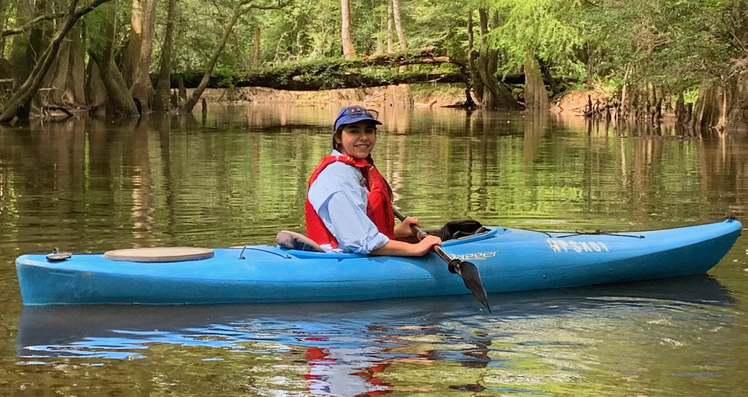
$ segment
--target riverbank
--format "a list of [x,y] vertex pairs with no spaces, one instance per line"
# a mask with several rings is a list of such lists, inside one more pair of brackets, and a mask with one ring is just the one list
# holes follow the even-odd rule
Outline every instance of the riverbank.
[[[414,85],[316,91],[289,91],[258,87],[250,87],[230,89],[208,89],[202,94],[207,102],[250,102],[259,104],[282,103],[306,105],[359,102],[373,107],[390,106],[436,107],[449,107],[463,104],[466,100],[464,86],[448,84],[420,84]],[[589,101],[605,100],[605,94],[592,90],[575,90],[566,93],[554,101],[550,110],[554,113],[559,113],[582,116],[585,108]]]
[[307,105],[356,102],[373,106],[392,106],[437,107],[455,106],[462,103],[466,100],[464,88],[457,85],[441,84],[436,89],[434,85],[424,84],[417,85],[377,87],[353,89],[345,89],[318,91],[289,91],[258,87],[249,87],[229,89],[207,89],[202,96],[207,102],[220,102],[224,101],[235,102],[249,102],[261,104],[276,103],[289,103],[301,105]]

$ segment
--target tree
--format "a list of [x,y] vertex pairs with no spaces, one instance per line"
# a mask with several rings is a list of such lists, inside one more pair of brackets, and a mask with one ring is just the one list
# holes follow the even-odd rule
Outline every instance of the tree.
[[[489,17],[490,10],[484,8],[478,9],[479,19],[479,47],[477,60],[473,61],[471,66],[473,68],[473,83],[479,96],[481,105],[488,109],[520,109],[519,104],[512,96],[507,87],[502,84],[497,78],[499,51],[491,46],[489,40],[489,36],[490,32],[498,27],[498,14],[493,12],[493,17]],[[471,22],[470,43],[475,42],[472,38],[472,24]],[[468,21],[473,21],[471,17]]]
[[18,0],[16,3],[16,21],[17,33],[12,38],[9,58],[11,74],[15,77],[18,82],[25,81],[31,71],[29,65],[35,64],[37,60],[35,55],[42,52],[41,44],[42,33],[37,24],[33,23],[37,16],[36,13],[40,11],[34,7],[34,2],[30,0]]
[[568,22],[573,20],[573,13],[579,4],[579,0],[492,0],[491,5],[498,11],[501,21],[491,32],[490,42],[492,47],[502,49],[504,61],[500,69],[501,73],[505,74],[517,68],[523,68],[525,72],[525,93],[526,107],[532,109],[547,109],[549,93],[543,82],[553,77],[548,75],[542,76],[540,64],[552,65],[562,70],[576,67],[578,62],[574,56],[574,49],[579,43],[579,33],[574,25]]
[[138,116],[139,112],[130,94],[126,83],[120,71],[116,66],[113,60],[113,44],[115,35],[116,15],[114,11],[115,7],[106,7],[110,10],[102,10],[102,18],[97,19],[98,27],[95,23],[93,27],[97,33],[98,41],[89,48],[89,55],[92,61],[89,70],[89,90],[100,88],[103,92],[89,91],[89,97],[96,98],[101,98],[102,105],[106,107],[106,113],[110,115],[120,115],[126,117]]
[[7,122],[18,116],[22,118],[28,117],[30,104],[32,98],[38,91],[42,84],[45,75],[54,61],[63,40],[74,26],[80,18],[92,11],[100,5],[111,0],[93,0],[89,3],[78,8],[78,0],[71,0],[65,17],[52,37],[48,45],[31,71],[28,77],[17,91],[13,95],[5,105],[0,116],[0,122]]
[[154,96],[153,109],[157,111],[168,111],[170,108],[170,77],[172,66],[171,60],[174,41],[174,32],[176,13],[176,0],[169,0],[167,11],[167,17],[165,33],[163,41],[162,50],[159,65],[159,70],[156,91]]
[[86,108],[85,83],[85,62],[83,49],[82,28],[78,24],[71,31],[61,45],[58,53],[53,63],[42,82],[42,86],[48,88],[48,95],[45,103],[41,103],[41,106],[63,108],[69,107],[76,108]]
[[131,25],[123,66],[125,81],[129,84],[131,95],[140,104],[142,112],[148,112],[150,108],[150,100],[153,90],[153,86],[150,79],[150,69],[154,38],[154,29],[157,0],[132,0]]
[[619,99],[621,117],[638,118],[656,113],[660,103],[671,96],[679,98],[686,92],[700,92],[692,114],[686,106],[675,104],[678,114],[676,118],[685,122],[693,115],[692,122],[700,128],[723,128],[740,119],[745,126],[748,120],[739,109],[747,102],[741,89],[748,51],[745,44],[748,39],[748,17],[744,11],[748,5],[747,0],[716,0],[712,1],[684,0],[679,2],[634,0],[623,3],[613,0],[601,0],[586,4],[577,21],[584,42],[582,58],[587,64],[589,79],[597,79],[610,88]]
[[288,4],[285,2],[280,2],[274,5],[265,6],[252,4],[253,0],[241,0],[235,5],[231,18],[224,24],[223,33],[207,64],[202,80],[191,96],[179,109],[183,112],[191,112],[209,83],[210,76],[217,63],[218,58],[221,54],[225,46],[229,36],[233,29],[238,19],[243,15],[253,9],[280,9]]
[[400,10],[400,0],[391,0],[392,4],[392,14],[396,32],[397,32],[398,39],[400,46],[400,50],[404,51],[408,49],[408,46],[402,23],[401,19]]

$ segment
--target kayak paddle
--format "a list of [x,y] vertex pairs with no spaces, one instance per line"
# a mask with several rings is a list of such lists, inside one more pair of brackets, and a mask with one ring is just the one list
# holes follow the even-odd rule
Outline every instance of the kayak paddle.
[[[476,265],[468,261],[463,261],[459,259],[450,257],[440,246],[435,246],[434,249],[437,255],[441,258],[448,264],[449,272],[458,274],[462,279],[466,287],[471,291],[473,296],[491,312],[486,292],[482,285],[482,283],[478,269]],[[424,238],[427,234],[414,224],[411,228],[418,234],[420,238]],[[395,215],[401,222],[406,218],[398,209],[392,208]]]

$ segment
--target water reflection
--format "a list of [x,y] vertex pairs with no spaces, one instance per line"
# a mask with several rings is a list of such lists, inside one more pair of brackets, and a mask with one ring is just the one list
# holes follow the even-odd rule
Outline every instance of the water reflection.
[[[28,390],[72,395],[132,393],[134,383],[143,394],[210,395],[221,389],[227,394],[264,395],[375,393],[430,394],[468,393],[571,395],[656,395],[661,396],[739,394],[747,388],[741,358],[746,354],[744,304],[746,294],[744,237],[711,274],[730,287],[730,295],[712,278],[580,289],[491,296],[497,310],[493,317],[477,312],[470,296],[338,304],[183,307],[29,307],[22,310],[12,260],[24,252],[49,252],[53,246],[72,252],[99,252],[124,247],[186,245],[213,247],[272,242],[278,229],[303,230],[303,204],[308,176],[320,158],[330,151],[330,123],[339,109],[330,107],[212,106],[204,117],[156,117],[120,124],[80,119],[59,123],[0,129],[0,264],[0,332],[6,365],[1,367],[0,394],[21,394],[16,382]],[[431,228],[452,219],[476,218],[483,223],[546,230],[637,230],[679,226],[718,218],[730,213],[745,219],[748,195],[748,146],[745,135],[695,134],[668,126],[624,128],[538,114],[383,108],[379,113],[384,124],[374,159],[394,189],[396,204]]]
[[[330,124],[334,108],[292,107],[272,110],[250,106],[230,106],[200,121],[192,117],[156,116],[115,125],[95,120],[72,119],[64,123],[1,130],[0,135],[0,206],[5,238],[27,252],[48,251],[53,245],[65,245],[69,251],[87,251],[117,248],[105,243],[115,241],[124,246],[182,245],[189,244],[220,246],[271,242],[277,229],[303,230],[303,205],[308,175],[321,157],[330,152]],[[593,229],[611,229],[678,226],[712,219],[730,213],[742,217],[746,203],[748,159],[746,146],[731,141],[739,137],[695,138],[672,131],[651,134],[644,129],[630,136],[609,126],[579,127],[580,118],[553,120],[545,113],[431,112],[382,108],[381,117],[385,123],[375,159],[384,176],[391,181],[396,202],[407,211],[433,224],[466,217],[480,219],[483,223],[542,228],[546,222],[562,220],[570,230],[593,222]]]
[[[16,354],[28,364],[58,364],[60,358],[76,357],[105,365],[112,359],[159,359],[161,345],[177,345],[181,350],[196,349],[204,360],[222,360],[239,353],[279,359],[255,368],[256,376],[286,378],[283,384],[297,384],[303,379],[304,389],[320,395],[345,396],[419,390],[428,392],[443,387],[476,392],[485,388],[500,390],[520,373],[535,380],[525,384],[524,392],[547,391],[548,384],[570,382],[591,375],[587,355],[604,348],[607,355],[624,356],[639,348],[638,343],[611,343],[603,335],[618,327],[650,327],[650,334],[640,343],[650,343],[652,325],[664,319],[670,328],[686,324],[705,324],[731,312],[732,298],[716,280],[707,275],[631,284],[527,293],[495,295],[492,300],[500,303],[495,316],[476,314],[466,296],[347,303],[281,304],[201,306],[94,306],[24,307],[18,329]],[[683,343],[665,329],[660,343]],[[443,379],[433,379],[428,371],[440,373]],[[624,365],[619,371],[641,371]],[[482,381],[470,382],[478,373]],[[561,348],[566,358],[558,356]],[[542,385],[530,386],[538,380]]]

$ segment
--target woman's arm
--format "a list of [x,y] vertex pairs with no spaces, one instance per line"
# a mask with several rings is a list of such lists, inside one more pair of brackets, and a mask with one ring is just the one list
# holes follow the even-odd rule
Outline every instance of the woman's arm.
[[432,251],[433,247],[441,244],[442,240],[436,236],[429,235],[417,243],[410,243],[391,239],[383,246],[370,252],[373,255],[409,256],[422,256]]

